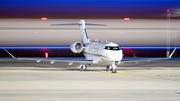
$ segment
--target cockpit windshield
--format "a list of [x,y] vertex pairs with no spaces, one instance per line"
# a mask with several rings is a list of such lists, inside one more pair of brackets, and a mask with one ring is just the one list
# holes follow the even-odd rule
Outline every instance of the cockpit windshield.
[[105,48],[103,49],[110,50],[121,50],[119,46],[105,46]]

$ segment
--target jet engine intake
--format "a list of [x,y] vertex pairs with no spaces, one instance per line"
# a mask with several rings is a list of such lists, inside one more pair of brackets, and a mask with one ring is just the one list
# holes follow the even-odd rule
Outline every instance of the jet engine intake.
[[83,49],[84,48],[82,43],[80,42],[75,42],[71,44],[70,48],[73,53],[81,53]]

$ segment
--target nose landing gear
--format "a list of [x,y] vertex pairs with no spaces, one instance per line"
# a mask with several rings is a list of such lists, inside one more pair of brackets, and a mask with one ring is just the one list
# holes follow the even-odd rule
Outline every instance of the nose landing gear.
[[112,73],[117,73],[116,70],[117,67],[113,62],[112,67]]
[[112,65],[108,65],[106,69],[106,71],[112,71],[112,73],[117,73],[116,70],[117,66],[114,64],[110,64]]

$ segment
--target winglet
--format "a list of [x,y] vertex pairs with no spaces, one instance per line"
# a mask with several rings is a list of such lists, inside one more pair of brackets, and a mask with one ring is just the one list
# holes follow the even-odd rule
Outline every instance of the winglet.
[[176,49],[176,47],[169,56],[170,59],[174,53]]
[[4,48],[3,49],[14,59],[16,59],[13,55]]

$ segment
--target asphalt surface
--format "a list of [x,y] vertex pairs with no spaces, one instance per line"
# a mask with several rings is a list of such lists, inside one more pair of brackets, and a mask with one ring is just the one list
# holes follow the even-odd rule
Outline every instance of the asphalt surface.
[[7,101],[51,101],[51,100],[55,101],[59,100],[64,101],[97,101],[101,100],[106,101],[143,101],[180,101],[180,60],[176,59],[177,60],[152,61],[148,63],[146,62],[140,62],[139,64],[131,63],[126,63],[117,67],[117,73],[113,73],[105,71],[106,68],[102,66],[98,67],[89,66],[88,71],[81,72],[76,66],[78,64],[74,64],[70,66],[66,63],[55,63],[51,65],[49,62],[43,62],[37,63],[34,61],[26,61],[8,60],[4,60],[0,59],[0,101]]

